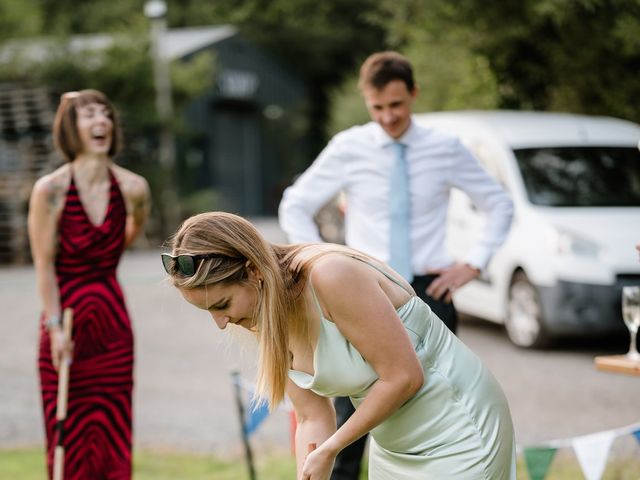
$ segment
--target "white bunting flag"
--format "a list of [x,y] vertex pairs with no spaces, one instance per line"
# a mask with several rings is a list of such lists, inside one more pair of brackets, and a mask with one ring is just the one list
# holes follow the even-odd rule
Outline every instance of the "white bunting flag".
[[615,431],[606,431],[597,433],[573,438],[571,442],[583,472],[587,480],[600,480],[605,468],[610,448],[615,436]]

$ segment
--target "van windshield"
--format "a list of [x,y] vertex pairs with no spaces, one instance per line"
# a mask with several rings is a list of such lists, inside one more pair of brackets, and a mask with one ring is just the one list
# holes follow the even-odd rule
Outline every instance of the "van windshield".
[[640,206],[640,152],[637,148],[625,147],[564,147],[562,148],[541,148],[514,150],[530,202],[536,205],[562,207]]

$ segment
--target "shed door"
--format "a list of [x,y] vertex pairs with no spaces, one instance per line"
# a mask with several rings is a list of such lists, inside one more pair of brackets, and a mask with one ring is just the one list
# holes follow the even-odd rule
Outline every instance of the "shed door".
[[262,202],[263,197],[261,177],[260,133],[257,115],[254,111],[221,109],[215,111],[213,126],[213,154],[212,158],[216,186],[221,195],[219,208],[243,215],[253,215],[263,213]]

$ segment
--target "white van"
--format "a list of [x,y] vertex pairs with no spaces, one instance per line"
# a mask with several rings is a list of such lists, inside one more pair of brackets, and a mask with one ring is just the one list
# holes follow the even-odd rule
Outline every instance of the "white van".
[[[421,125],[441,128],[455,133],[472,150],[483,165],[511,194],[515,205],[515,216],[508,238],[493,258],[483,278],[473,281],[456,293],[453,301],[460,312],[504,324],[511,342],[522,347],[541,347],[556,337],[609,333],[626,330],[621,315],[621,287],[628,284],[640,285],[640,263],[634,245],[640,241],[640,125],[614,118],[554,113],[502,111],[457,111],[414,115],[415,121]],[[454,191],[450,202],[447,241],[451,255],[461,258],[480,233],[485,220],[461,191]]]

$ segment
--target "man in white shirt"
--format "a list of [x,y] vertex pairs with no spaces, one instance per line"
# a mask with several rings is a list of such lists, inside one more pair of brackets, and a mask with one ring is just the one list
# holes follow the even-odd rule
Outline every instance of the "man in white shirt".
[[[392,195],[397,188],[392,188],[391,183],[398,144],[403,153],[408,184],[408,238],[406,244],[410,254],[405,275],[419,295],[455,334],[458,319],[450,297],[456,290],[479,275],[506,237],[511,223],[513,207],[509,196],[481,167],[473,155],[456,138],[445,133],[417,125],[411,118],[413,104],[418,93],[409,61],[396,52],[380,52],[370,56],[361,67],[359,85],[372,122],[345,130],[334,137],[313,163],[294,184],[285,190],[279,209],[279,222],[289,240],[293,243],[322,241],[314,219],[315,213],[340,191],[346,197],[345,230],[345,244],[388,263],[398,271],[403,271],[394,265],[394,252],[390,250],[393,228]],[[486,212],[487,222],[483,236],[462,261],[454,262],[445,249],[446,218],[450,192],[455,187],[467,193],[478,209]],[[357,479],[357,471],[342,476],[341,456],[349,453],[347,448],[337,459],[332,479]],[[336,408],[341,423],[341,406],[337,403]]]

